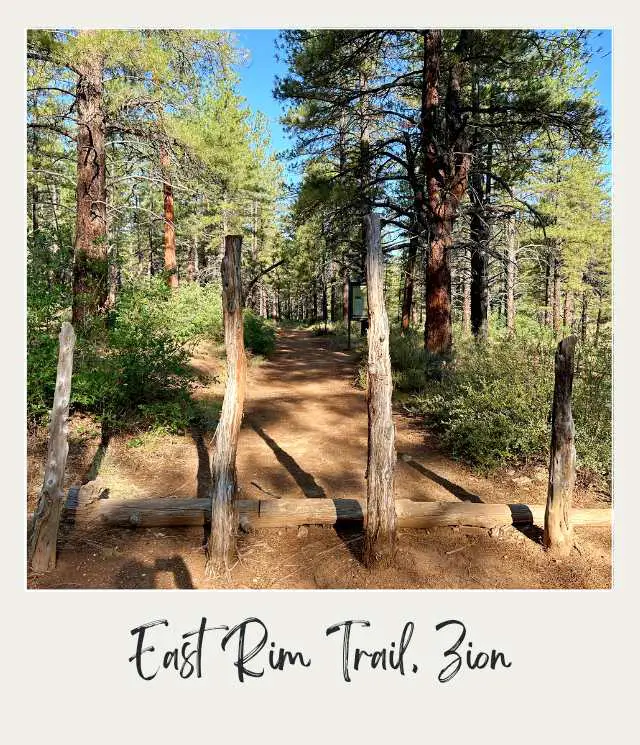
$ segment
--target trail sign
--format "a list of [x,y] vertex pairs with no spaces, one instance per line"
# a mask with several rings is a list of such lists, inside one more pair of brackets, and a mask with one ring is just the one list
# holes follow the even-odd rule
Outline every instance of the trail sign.
[[359,280],[357,281],[350,281],[349,285],[350,295],[349,306],[351,320],[364,320],[368,319],[367,288],[366,284]]

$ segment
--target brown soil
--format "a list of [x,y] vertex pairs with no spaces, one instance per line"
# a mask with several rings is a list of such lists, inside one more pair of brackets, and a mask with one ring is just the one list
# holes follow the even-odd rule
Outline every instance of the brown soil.
[[[240,558],[228,580],[214,581],[204,577],[203,529],[81,529],[62,526],[57,569],[49,575],[28,577],[30,588],[606,588],[611,587],[611,537],[609,528],[587,528],[576,531],[576,547],[569,558],[559,561],[544,552],[538,527],[524,532],[509,527],[496,535],[482,529],[400,530],[397,563],[393,569],[369,571],[360,564],[361,535],[357,532],[331,528],[265,530],[239,537]],[[246,410],[238,451],[239,494],[244,499],[340,497],[366,494],[367,413],[364,393],[354,385],[356,370],[353,354],[336,348],[335,339],[283,328],[279,333],[277,350],[270,360],[250,367]],[[210,481],[210,444],[213,432],[193,432],[183,436],[114,437],[101,449],[99,431],[87,418],[73,417],[67,473],[69,486],[99,475],[113,499],[205,495]],[[440,452],[432,436],[426,433],[419,420],[395,412],[397,459],[395,496],[428,501],[467,501],[544,503],[546,496],[545,468],[510,471],[486,479]],[[28,510],[35,507],[46,450],[46,439],[42,433],[29,441]],[[219,356],[206,348],[193,363],[203,375],[224,376]],[[223,382],[201,386],[194,394],[205,404],[221,401]],[[573,502],[578,506],[604,506],[601,494],[579,489]]]

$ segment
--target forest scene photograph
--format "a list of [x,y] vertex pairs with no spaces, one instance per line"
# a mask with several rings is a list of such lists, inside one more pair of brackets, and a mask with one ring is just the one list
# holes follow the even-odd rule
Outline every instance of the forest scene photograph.
[[359,29],[34,29],[26,32],[26,415],[27,421],[26,584],[31,589],[609,589],[612,585],[612,426],[611,31],[576,29]]

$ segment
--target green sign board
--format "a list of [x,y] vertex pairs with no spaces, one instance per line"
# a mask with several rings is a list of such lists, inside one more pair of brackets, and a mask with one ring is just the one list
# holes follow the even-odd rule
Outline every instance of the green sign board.
[[363,320],[368,318],[367,291],[366,284],[351,283],[351,318],[354,320]]

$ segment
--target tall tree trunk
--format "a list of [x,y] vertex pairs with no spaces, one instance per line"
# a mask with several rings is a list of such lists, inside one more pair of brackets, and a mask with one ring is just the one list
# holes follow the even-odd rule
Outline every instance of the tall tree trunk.
[[463,288],[462,322],[463,335],[471,335],[471,271],[470,258],[467,262],[466,252],[464,253],[465,264],[468,264],[464,269],[462,276]]
[[[468,144],[463,139],[464,124],[460,109],[460,89],[464,55],[462,54],[470,33],[462,30],[454,52],[455,60],[451,67],[445,103],[447,133],[442,133],[437,111],[439,104],[440,59],[442,48],[442,30],[430,30],[423,33],[424,44],[423,61],[423,84],[421,110],[421,149],[427,195],[426,202],[430,240],[429,250],[426,259],[424,345],[429,352],[442,355],[449,352],[451,344],[450,272],[448,262],[449,252],[453,243],[452,234],[455,217],[459,203],[467,189],[470,160]],[[443,152],[444,140],[448,147]]]
[[227,378],[221,414],[215,435],[214,453],[212,460],[212,485],[211,490],[212,506],[211,529],[208,545],[206,572],[209,577],[228,572],[236,556],[236,538],[238,518],[236,500],[237,481],[236,464],[237,445],[242,418],[246,386],[246,360],[243,336],[242,294],[240,273],[242,236],[227,236],[222,267],[224,331],[227,366]]
[[198,242],[196,233],[194,233],[192,242],[189,251],[187,262],[187,270],[186,275],[187,281],[192,282],[194,281],[197,275],[197,263],[198,251],[197,244]]
[[142,247],[142,243],[140,227],[139,200],[138,195],[134,194],[134,218],[136,238],[136,257],[138,265],[138,275],[143,277],[144,271],[144,252]]
[[367,247],[364,223],[364,219],[369,214],[371,193],[371,181],[370,116],[367,111],[368,104],[366,91],[368,81],[365,73],[360,70],[359,84],[361,95],[358,113],[360,126],[359,149],[359,160],[358,164],[360,191],[360,221],[362,245],[360,259],[357,266],[362,269],[367,252]]
[[330,319],[333,324],[337,319],[337,309],[336,286],[337,276],[334,264],[332,262],[331,269],[329,289],[330,297],[329,303],[330,309]]
[[428,260],[426,265],[425,288],[425,318],[424,345],[427,350],[434,354],[445,354],[450,350],[451,344],[450,273],[448,262],[448,255],[452,242],[451,238],[452,224],[450,219],[433,221]]
[[348,269],[345,268],[344,272],[343,287],[342,310],[343,316],[342,314],[343,322],[346,324],[348,321],[348,317],[349,309],[348,311],[349,297],[349,278]]
[[472,238],[471,257],[471,326],[473,335],[480,339],[486,339],[488,334],[489,297],[488,292],[488,255],[486,249],[488,237],[487,227],[480,205],[476,205],[479,212],[474,212],[471,219],[471,234]]
[[148,276],[151,277],[155,274],[154,255],[153,230],[153,226],[149,222],[148,229],[149,255],[148,262]]
[[174,199],[171,178],[169,154],[165,147],[161,146],[160,153],[160,162],[163,181],[163,205],[164,223],[163,238],[164,260],[164,270],[167,276],[167,283],[170,288],[174,289],[178,287],[178,277],[176,255],[175,226]]
[[411,322],[413,307],[414,281],[414,276],[418,245],[418,240],[417,235],[412,234],[410,238],[405,269],[404,280],[404,287],[402,303],[401,330],[402,336],[408,330]]
[[553,330],[555,337],[559,336],[561,328],[561,296],[560,263],[557,255],[554,262],[554,269],[552,281],[552,291],[553,295],[552,302],[552,312]]
[[39,229],[38,218],[38,214],[39,192],[37,184],[33,184],[31,187],[31,210],[32,230],[32,234],[35,239]]
[[203,240],[198,242],[197,247],[197,261],[200,278],[200,283],[203,283],[202,275],[207,268],[208,262],[208,257],[206,251],[206,241]]
[[563,323],[564,333],[571,334],[574,320],[574,298],[572,290],[567,289],[565,293],[565,298],[563,316]]
[[581,317],[580,327],[581,329],[581,341],[583,347],[586,343],[587,339],[588,315],[588,299],[586,290],[583,290],[582,296]]
[[[108,269],[105,130],[103,95],[103,61],[94,50],[89,50],[77,64],[78,78],[76,93],[76,108],[78,123],[77,144],[76,232],[74,250],[72,318],[72,323],[81,329],[90,319],[103,311],[107,302],[108,290]],[[89,35],[94,31],[83,31],[82,34]]]
[[547,261],[546,265],[545,278],[544,314],[544,325],[551,329],[553,322],[553,278],[555,271],[555,254],[551,243],[548,239]]
[[323,280],[322,289],[322,320],[326,326],[328,319],[328,307],[327,288],[326,284]]
[[[485,147],[478,128],[473,137],[473,173],[471,177],[472,188],[470,197],[473,210],[470,223],[471,246],[471,322],[472,332],[475,337],[482,340],[487,338],[489,325],[489,267],[488,252],[490,240],[489,207],[491,191],[489,176],[484,175],[485,170],[490,170],[491,152],[491,143],[486,146],[486,165],[485,161]],[[481,83],[474,68],[472,88],[473,92],[473,115],[477,120],[480,116]]]
[[389,565],[393,562],[396,548],[396,518],[393,488],[395,463],[396,459],[392,410],[392,377],[389,350],[389,327],[383,291],[384,266],[380,238],[380,224],[378,215],[373,214],[365,218],[365,231],[368,247],[366,266],[367,279],[369,327],[368,364],[367,370],[368,386],[367,400],[368,406],[367,512],[365,521],[364,564],[370,567],[376,564]]
[[517,239],[515,215],[510,215],[507,219],[507,223],[506,227],[507,233],[506,239],[507,245],[506,268],[506,323],[508,332],[511,334],[515,332],[515,292],[517,264],[517,251],[516,249]]
[[598,345],[600,333],[602,322],[602,295],[598,295],[598,308],[596,320],[596,325],[594,339],[594,346],[597,347]]
[[117,243],[113,243],[110,248],[109,259],[109,267],[108,271],[109,275],[109,285],[107,301],[105,307],[105,308],[110,309],[114,307],[117,295],[121,285],[121,276]]

